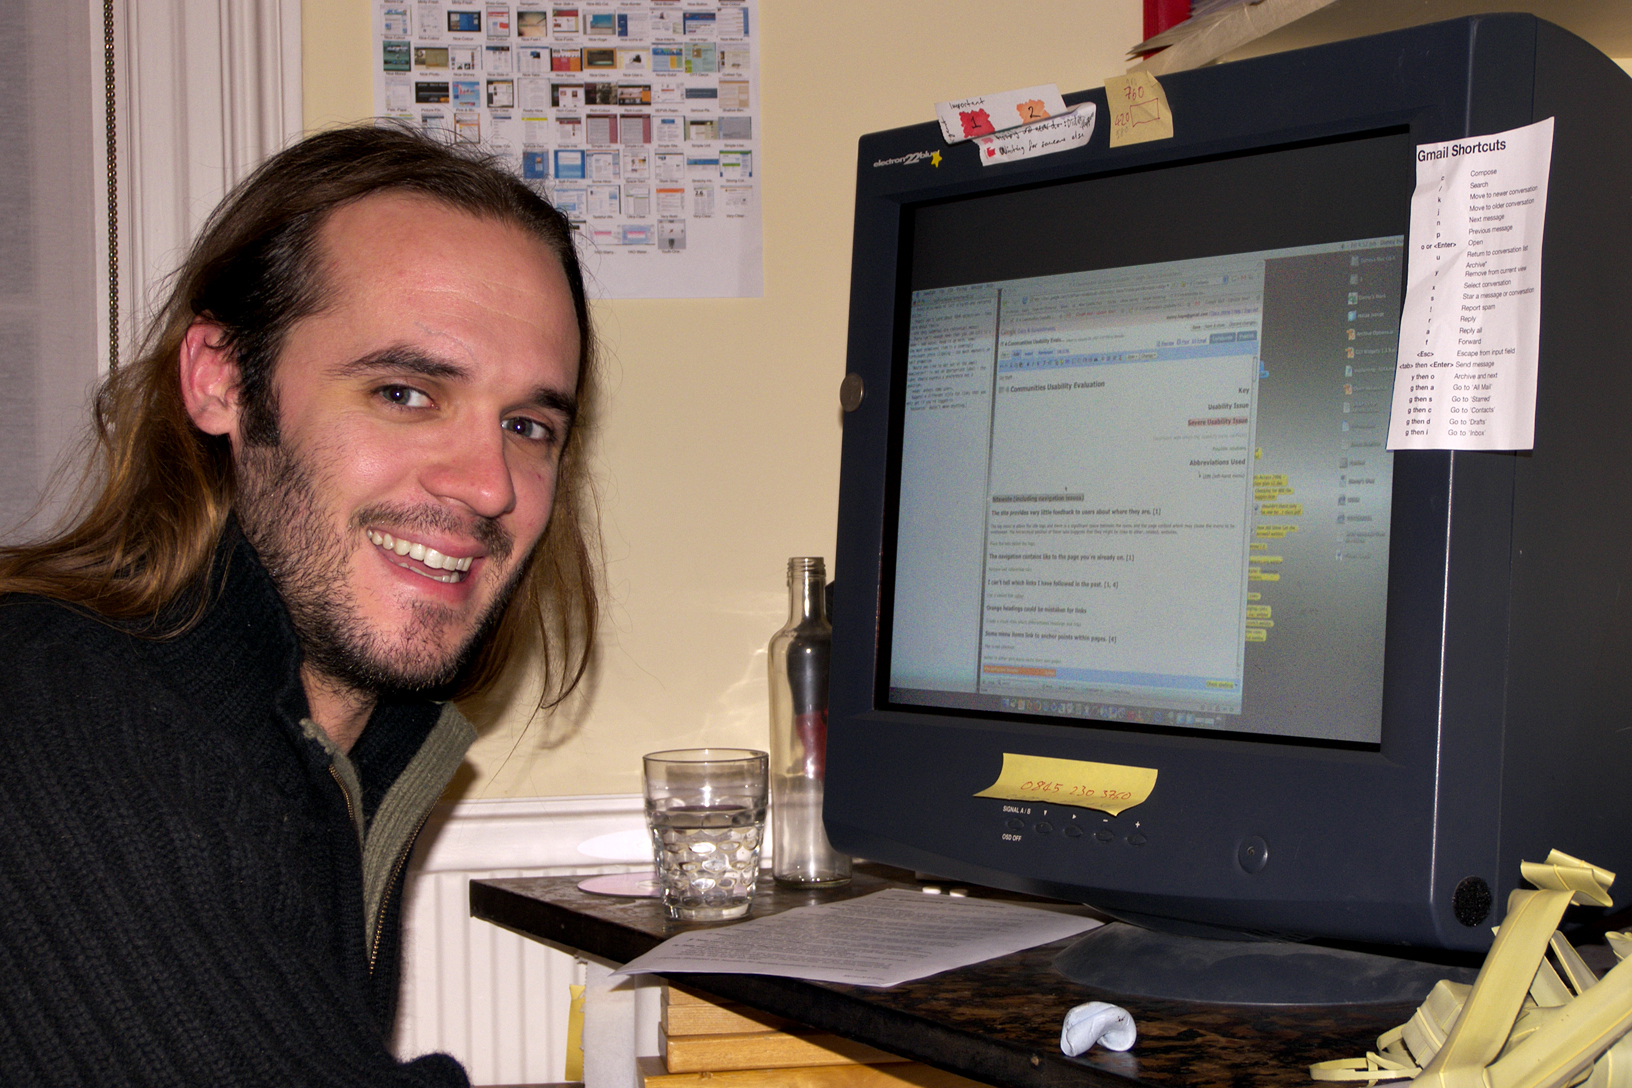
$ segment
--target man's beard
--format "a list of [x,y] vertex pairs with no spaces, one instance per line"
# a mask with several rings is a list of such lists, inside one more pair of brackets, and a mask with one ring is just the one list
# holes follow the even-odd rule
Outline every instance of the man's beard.
[[[395,638],[371,625],[359,608],[348,564],[352,546],[330,521],[317,498],[326,489],[307,461],[281,445],[245,445],[238,453],[235,506],[239,523],[274,582],[287,609],[303,650],[303,664],[356,690],[369,693],[433,688],[451,682],[500,620],[528,564],[522,562],[456,647],[443,649],[441,633],[447,626],[462,622],[456,610],[429,600],[414,600]],[[347,528],[356,535],[372,524],[396,530],[457,532],[473,535],[485,549],[487,562],[502,563],[514,549],[511,535],[493,519],[476,518],[474,524],[433,503],[414,506],[379,503],[356,512]]]

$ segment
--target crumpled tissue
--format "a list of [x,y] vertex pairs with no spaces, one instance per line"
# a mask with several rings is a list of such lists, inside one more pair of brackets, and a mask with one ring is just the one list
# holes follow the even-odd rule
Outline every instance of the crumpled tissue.
[[1109,1050],[1125,1051],[1132,1047],[1137,1037],[1136,1025],[1130,1014],[1124,1009],[1104,1002],[1094,1001],[1073,1008],[1066,1014],[1061,1035],[1061,1049],[1068,1056],[1077,1056],[1085,1053],[1097,1043]]

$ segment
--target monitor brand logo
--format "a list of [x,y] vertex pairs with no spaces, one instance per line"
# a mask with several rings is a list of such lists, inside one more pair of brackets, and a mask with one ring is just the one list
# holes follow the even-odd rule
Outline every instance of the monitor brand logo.
[[929,160],[932,166],[939,167],[942,157],[940,151],[916,151],[903,156],[875,161],[872,167],[877,168],[892,166],[908,166],[916,164],[925,160]]

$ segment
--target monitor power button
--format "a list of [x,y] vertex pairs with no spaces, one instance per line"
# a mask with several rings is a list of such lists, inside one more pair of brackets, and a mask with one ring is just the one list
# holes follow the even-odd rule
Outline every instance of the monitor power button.
[[1255,874],[1261,872],[1267,864],[1269,853],[1267,842],[1262,837],[1252,836],[1244,840],[1238,847],[1237,862],[1245,872]]

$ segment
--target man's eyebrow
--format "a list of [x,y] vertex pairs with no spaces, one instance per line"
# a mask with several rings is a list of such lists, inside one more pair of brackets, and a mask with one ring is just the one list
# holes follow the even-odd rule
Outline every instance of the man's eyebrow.
[[569,427],[575,420],[578,412],[577,398],[572,395],[555,389],[541,386],[534,390],[530,401],[540,407],[563,415]]
[[337,365],[334,369],[335,376],[343,378],[363,376],[383,372],[412,374],[438,379],[468,379],[471,373],[467,367],[411,348],[398,346],[386,348]]
[[[447,380],[468,380],[473,376],[469,367],[412,348],[398,347],[387,348],[340,364],[333,369],[338,378],[355,377],[373,374],[408,374]],[[578,401],[572,393],[545,386],[538,386],[532,392],[525,403],[563,415],[570,426],[578,414]]]

